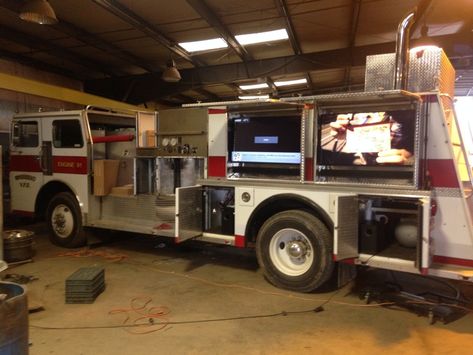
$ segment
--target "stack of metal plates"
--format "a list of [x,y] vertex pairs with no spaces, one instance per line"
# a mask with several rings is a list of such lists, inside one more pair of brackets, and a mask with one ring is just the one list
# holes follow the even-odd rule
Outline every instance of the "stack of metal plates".
[[67,278],[65,282],[65,287],[66,303],[93,303],[99,294],[103,292],[105,288],[104,267],[86,267],[84,268],[80,268]]

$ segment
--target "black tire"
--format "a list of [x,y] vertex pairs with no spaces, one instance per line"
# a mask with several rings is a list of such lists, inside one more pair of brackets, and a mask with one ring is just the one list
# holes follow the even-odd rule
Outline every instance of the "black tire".
[[86,241],[86,237],[82,227],[82,215],[79,205],[75,196],[68,192],[62,192],[55,195],[51,200],[47,208],[47,224],[49,231],[49,236],[52,243],[59,246],[69,248],[76,248],[84,245]]
[[334,265],[332,257],[332,237],[330,231],[318,218],[307,212],[299,210],[289,210],[277,214],[269,218],[260,229],[257,236],[256,249],[258,262],[267,280],[275,286],[298,292],[310,292],[322,286],[330,277],[333,271]]

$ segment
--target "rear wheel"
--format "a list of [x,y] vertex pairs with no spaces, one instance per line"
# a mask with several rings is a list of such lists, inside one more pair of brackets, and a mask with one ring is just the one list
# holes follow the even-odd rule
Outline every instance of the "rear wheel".
[[275,286],[299,292],[309,292],[318,288],[330,278],[334,265],[332,258],[332,248],[331,233],[320,220],[308,212],[297,210],[292,210],[279,213],[268,219],[261,228],[258,234],[256,246],[258,261],[264,272],[265,277]]
[[55,244],[63,247],[72,248],[78,247],[84,245],[86,240],[84,232],[82,228],[82,215],[76,198],[70,192],[63,192],[54,196],[49,203],[47,210],[47,224],[48,224],[50,240]]

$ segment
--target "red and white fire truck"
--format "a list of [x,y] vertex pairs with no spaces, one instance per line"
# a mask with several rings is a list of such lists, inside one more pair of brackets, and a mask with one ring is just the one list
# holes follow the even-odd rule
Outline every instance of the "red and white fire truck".
[[454,70],[444,52],[437,48],[424,48],[403,56],[410,65],[399,64],[403,53],[369,56],[367,60],[366,91],[287,99],[274,102],[227,102],[151,112],[122,113],[94,108],[48,113],[20,114],[13,118],[10,168],[11,206],[14,212],[45,217],[54,243],[67,247],[77,247],[85,242],[84,226],[170,237],[180,242],[190,239],[256,249],[258,261],[269,281],[280,287],[305,292],[316,289],[329,279],[336,265],[359,265],[473,281],[472,183],[471,171],[452,103]]

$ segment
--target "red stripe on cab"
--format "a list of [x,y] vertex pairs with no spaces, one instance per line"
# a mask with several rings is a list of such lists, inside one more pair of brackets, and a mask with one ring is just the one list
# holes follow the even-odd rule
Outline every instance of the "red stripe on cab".
[[42,172],[40,165],[37,155],[11,155],[9,165],[9,170],[12,172],[18,171],[25,172]]

